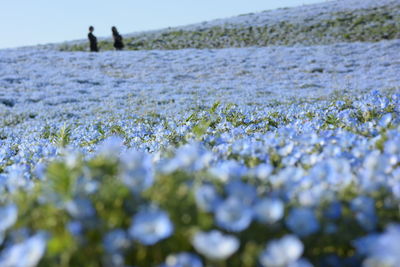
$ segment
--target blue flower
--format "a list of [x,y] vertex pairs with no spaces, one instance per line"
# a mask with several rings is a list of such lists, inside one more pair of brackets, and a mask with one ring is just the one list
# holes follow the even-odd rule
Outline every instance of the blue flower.
[[36,164],[36,165],[34,169],[34,172],[33,172],[36,177],[40,180],[44,180],[45,178],[46,173],[47,169],[47,166],[43,163],[40,163]]
[[0,208],[0,234],[7,230],[9,228],[14,225],[17,219],[18,214],[18,210],[17,206],[13,204],[9,204],[9,205],[1,207]]
[[181,253],[168,256],[165,263],[160,266],[161,267],[203,267],[203,264],[200,258],[196,255],[192,253],[188,253],[185,252]]
[[71,216],[77,219],[86,219],[91,217],[95,215],[96,212],[90,200],[86,198],[77,198],[73,200],[66,203],[66,209]]
[[243,165],[242,165],[235,161],[231,160],[227,161],[224,161],[220,162],[214,167],[210,169],[211,174],[215,175],[217,178],[223,182],[227,182],[231,179],[237,178],[241,178],[247,171],[247,168]]
[[364,256],[368,254],[372,251],[372,249],[377,242],[380,236],[377,234],[370,234],[370,235],[363,237],[357,239],[352,242],[352,244],[356,249],[356,250],[359,255]]
[[140,193],[145,190],[149,188],[154,182],[153,167],[151,157],[147,154],[131,150],[125,153],[121,157],[121,172],[120,176],[124,184],[131,189],[132,192],[136,193]]
[[271,174],[273,170],[273,169],[272,165],[263,163],[259,165],[253,169],[251,170],[251,174],[258,178],[259,179],[263,181],[266,181],[267,179]]
[[379,120],[378,125],[383,128],[385,128],[391,123],[392,119],[392,114],[390,113],[386,113],[388,114],[383,115],[381,119]]
[[375,213],[365,213],[359,212],[355,214],[357,216],[355,216],[358,222],[361,226],[363,228],[367,231],[371,231],[375,230],[378,222],[378,219]]
[[133,217],[133,221],[129,229],[129,233],[130,237],[136,240],[145,245],[153,245],[162,240],[169,237],[173,232],[173,226],[166,212],[162,211],[154,210],[147,211],[142,211],[137,214]]
[[278,221],[283,218],[284,214],[284,202],[278,199],[269,198],[265,198],[260,200],[259,200],[254,207],[254,211],[256,219],[261,222],[263,223],[272,224]]
[[11,156],[13,152],[11,148],[7,146],[7,147],[5,146],[0,148],[0,165],[6,162],[6,160],[8,160]]
[[365,196],[358,196],[351,201],[350,206],[351,204],[351,209],[355,212],[370,213],[374,213],[375,211],[375,202],[372,198]]
[[112,158],[117,158],[124,148],[124,140],[121,138],[117,136],[111,136],[104,140],[98,147],[98,154],[107,157]]
[[388,154],[400,155],[400,137],[398,136],[395,137],[395,138],[387,140],[384,145],[384,152]]
[[264,251],[260,254],[259,259],[261,265],[266,267],[273,266],[287,266],[296,262],[301,256],[303,252],[304,248],[302,243],[296,236],[292,235],[287,235],[282,238],[278,240],[274,240],[269,243]]
[[103,266],[122,267],[127,267],[127,265],[125,263],[125,258],[123,254],[117,253],[111,253],[113,254],[108,254],[104,256],[102,261],[103,265]]
[[341,217],[342,213],[342,205],[340,204],[341,203],[336,201],[334,202],[329,204],[324,213],[325,216],[330,219],[338,219]]
[[360,225],[365,229],[365,230],[370,231],[374,230],[376,227],[378,218],[377,218],[375,210],[375,202],[372,198],[364,196],[358,196],[351,201],[351,209],[355,212],[355,216]]
[[221,198],[218,193],[214,186],[210,184],[205,184],[198,187],[195,191],[195,197],[197,206],[201,208],[203,210],[207,212],[212,212],[221,201]]
[[400,266],[400,242],[399,244],[400,236],[400,224],[394,224],[388,226],[385,232],[379,236],[375,241],[374,237],[374,242],[368,245],[369,254],[367,258],[364,262],[363,266],[369,267],[382,266],[395,267]]
[[79,236],[83,233],[84,229],[84,228],[81,222],[79,221],[71,221],[67,224],[67,228],[70,233],[75,236]]
[[190,143],[180,147],[176,150],[175,157],[168,161],[163,167],[163,172],[168,174],[173,172],[179,169],[183,169],[191,172],[198,171],[209,165],[209,163],[212,158],[212,154],[208,152],[198,143]]
[[216,208],[215,212],[215,216],[217,225],[225,229],[230,231],[239,232],[245,230],[250,224],[252,220],[252,211],[249,206],[245,205],[238,199],[234,197],[229,197]]
[[289,264],[288,265],[287,267],[313,267],[313,266],[308,260],[301,258],[303,259],[300,259],[296,261]]
[[130,242],[127,234],[124,230],[120,229],[116,229],[109,232],[104,236],[103,241],[104,248],[105,248],[107,252],[112,253],[116,253],[124,250],[129,246]]
[[220,231],[215,230],[208,232],[200,232],[196,233],[193,239],[192,243],[195,249],[201,254],[202,254],[209,259],[214,260],[224,260],[228,258],[238,250],[240,244],[238,239],[236,237],[228,235],[223,235]]
[[293,232],[301,237],[307,236],[316,233],[319,229],[319,224],[317,219],[314,213],[311,209],[307,208],[294,208],[296,209],[292,209],[286,219],[286,224],[289,229]]
[[249,184],[241,182],[241,181],[236,180],[230,182],[225,186],[225,190],[229,197],[233,197],[239,200],[248,205],[251,205],[255,200],[257,196],[257,191],[255,187]]
[[13,245],[4,249],[0,257],[0,266],[5,267],[33,267],[37,265],[44,254],[46,249],[47,241],[47,234],[43,232],[40,232],[24,241]]
[[[310,170],[310,174],[314,179],[319,180],[324,180],[330,183],[331,185],[336,186],[344,187],[352,182],[353,176],[351,172],[351,167],[347,160],[341,159],[330,159],[318,163]],[[337,149],[339,151],[339,147],[333,147],[333,149]]]
[[31,180],[30,182],[30,169],[29,165],[25,164],[14,164],[10,166],[9,165],[6,169],[7,175],[7,182],[8,190],[12,192],[15,192],[18,188],[22,188],[27,189],[31,186],[33,185]]

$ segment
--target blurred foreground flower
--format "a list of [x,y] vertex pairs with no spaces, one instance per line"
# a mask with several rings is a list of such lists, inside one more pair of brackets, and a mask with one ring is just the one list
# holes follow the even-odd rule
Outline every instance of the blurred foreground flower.
[[305,208],[296,208],[292,210],[291,210],[287,218],[286,219],[286,224],[288,228],[296,234],[302,237],[310,235],[318,231],[319,229],[319,224],[317,219],[314,213],[311,209]]
[[0,207],[0,234],[2,233],[12,226],[13,226],[17,219],[18,213],[18,209],[16,205],[12,204],[2,207]]
[[276,267],[281,267],[292,266],[301,256],[303,252],[304,248],[302,243],[296,236],[292,235],[287,235],[282,238],[278,240],[274,240],[269,243],[266,248],[261,254],[259,258],[261,265],[267,267],[273,266]]
[[140,193],[151,186],[154,182],[153,167],[151,157],[147,154],[131,150],[130,151],[123,153],[121,157],[122,164],[121,165],[121,173],[120,175],[123,182],[126,186],[130,188],[132,192],[136,193]]
[[369,254],[368,258],[364,262],[363,266],[368,267],[396,267],[400,266],[400,224],[395,224],[387,227],[386,231],[375,239],[374,240],[375,242],[369,246]]
[[176,254],[168,256],[165,263],[159,266],[162,267],[202,267],[203,265],[200,258],[194,254],[190,253],[183,252],[183,253]]
[[166,212],[154,210],[148,211],[142,211],[135,215],[131,226],[129,229],[129,233],[132,238],[136,240],[145,245],[153,245],[161,240],[169,237],[173,232],[173,226]]
[[201,209],[207,212],[212,212],[221,201],[221,198],[218,193],[216,189],[213,185],[209,184],[205,184],[195,189],[195,197],[197,206]]
[[212,260],[224,260],[228,258],[238,250],[240,244],[239,241],[236,237],[228,235],[223,235],[220,231],[214,230],[207,233],[205,232],[200,232],[196,233],[193,239],[192,243],[195,248],[198,252],[202,254],[206,257]]
[[13,245],[5,249],[0,256],[0,266],[5,267],[32,267],[36,266],[44,254],[46,249],[47,237],[47,233],[41,232],[24,241],[24,242]]
[[115,253],[120,252],[124,250],[129,246],[130,242],[127,234],[124,230],[120,229],[116,229],[111,231],[107,233],[103,239],[103,244],[107,252],[111,253]]
[[106,139],[98,145],[98,154],[108,158],[114,158],[118,157],[118,156],[124,148],[124,140],[121,138],[117,136],[111,136]]
[[264,223],[272,224],[280,220],[284,215],[284,204],[281,200],[277,199],[276,199],[265,198],[258,201],[255,206],[254,209],[256,219],[261,222]]
[[253,213],[250,207],[244,204],[238,199],[234,197],[230,197],[220,204],[217,208],[215,212],[215,216],[217,225],[227,230],[235,232],[239,232],[245,230],[250,224],[252,220]]

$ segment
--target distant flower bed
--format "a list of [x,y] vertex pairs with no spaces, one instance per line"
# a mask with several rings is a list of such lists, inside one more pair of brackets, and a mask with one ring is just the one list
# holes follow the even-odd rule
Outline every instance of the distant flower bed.
[[[373,42],[400,38],[400,6],[395,5],[348,12],[340,12],[329,14],[330,18],[304,18],[299,21],[283,21],[270,25],[251,25],[251,21],[246,25],[230,25],[230,24],[200,28],[195,30],[188,28],[166,30],[153,33],[145,33],[132,37],[126,38],[126,49],[131,50],[177,49],[194,48],[202,49],[207,48],[220,48],[277,45],[292,45],[299,44],[306,45],[329,44],[340,42]],[[62,51],[87,51],[87,44],[82,43],[72,45],[62,44],[57,48]],[[104,40],[99,43],[101,50],[113,50],[112,40]]]
[[276,266],[400,266],[400,210],[400,93],[384,94],[375,91],[361,96],[346,95],[313,103],[296,102],[260,110],[216,103],[211,108],[198,110],[186,116],[168,117],[158,114],[99,123],[92,122],[77,126],[65,125],[60,129],[40,128],[41,136],[34,142],[21,141],[12,143],[0,140],[0,266]]

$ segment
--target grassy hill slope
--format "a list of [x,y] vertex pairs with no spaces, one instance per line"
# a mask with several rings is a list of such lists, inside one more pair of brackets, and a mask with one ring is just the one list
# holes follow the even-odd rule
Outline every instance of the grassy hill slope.
[[[357,0],[343,2],[339,0],[331,2],[288,9],[281,9],[253,14],[249,14],[236,17],[186,26],[155,31],[132,34],[125,37],[126,49],[131,50],[149,50],[154,49],[217,48],[280,45],[313,45],[361,41],[373,42],[385,39],[400,39],[400,1],[382,1],[380,5],[374,4],[358,6],[354,4]],[[57,47],[60,51],[87,51],[86,39],[75,42],[65,43]],[[99,42],[101,50],[112,50],[112,39],[106,39]]]

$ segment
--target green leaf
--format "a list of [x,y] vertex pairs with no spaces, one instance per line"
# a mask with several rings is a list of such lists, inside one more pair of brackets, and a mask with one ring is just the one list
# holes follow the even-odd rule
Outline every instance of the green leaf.
[[74,186],[75,188],[76,179],[68,168],[65,163],[61,162],[56,162],[49,165],[47,172],[47,176],[49,181],[48,183],[52,191],[58,194],[64,198],[64,199],[68,199],[72,197]]
[[215,102],[211,108],[209,109],[209,113],[214,114],[219,106],[220,106],[221,102],[220,101],[216,101],[218,102]]
[[196,136],[198,138],[202,137],[206,132],[210,125],[211,125],[212,121],[210,120],[203,119],[202,121],[195,126],[194,126],[192,131]]
[[58,146],[62,147],[66,147],[70,142],[71,130],[71,128],[64,123],[60,130],[56,135],[55,138],[55,142]]

